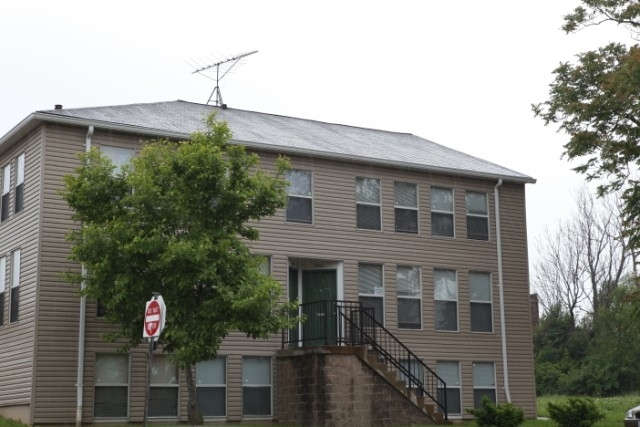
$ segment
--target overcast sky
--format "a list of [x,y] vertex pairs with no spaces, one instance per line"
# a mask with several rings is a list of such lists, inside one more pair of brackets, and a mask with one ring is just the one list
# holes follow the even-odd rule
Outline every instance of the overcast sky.
[[547,226],[553,228],[573,210],[572,192],[584,182],[560,156],[566,137],[532,116],[530,104],[545,101],[553,69],[562,61],[571,60],[576,53],[592,49],[612,41],[626,41],[628,33],[615,27],[597,28],[566,36],[560,29],[563,17],[578,4],[572,0],[417,1],[265,1],[63,0],[57,1],[5,0],[0,3],[0,136],[34,111],[53,108],[56,103],[71,108],[177,100],[206,103],[216,83],[192,72],[197,67],[257,49],[220,82],[223,99],[230,107],[364,127],[411,133],[537,178],[537,183],[527,185],[527,213],[530,258],[536,260],[536,241]]

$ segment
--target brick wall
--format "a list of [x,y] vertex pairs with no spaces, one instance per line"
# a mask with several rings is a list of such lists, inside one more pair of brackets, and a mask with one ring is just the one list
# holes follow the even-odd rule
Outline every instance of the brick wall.
[[278,412],[276,415],[280,423],[303,426],[405,426],[415,424],[428,424],[432,421],[413,403],[382,376],[367,365],[355,353],[360,349],[345,347],[318,347],[309,349],[291,350],[282,350],[277,353],[277,382],[276,395]]

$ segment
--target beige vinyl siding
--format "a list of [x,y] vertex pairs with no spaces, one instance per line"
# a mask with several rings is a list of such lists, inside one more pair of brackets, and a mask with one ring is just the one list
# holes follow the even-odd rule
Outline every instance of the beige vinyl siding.
[[[0,382],[0,412],[16,405],[30,405],[32,396],[34,340],[34,331],[36,319],[38,257],[38,221],[40,210],[40,197],[39,188],[41,161],[41,130],[36,129],[0,155],[0,167],[11,163],[11,180],[9,208],[9,218],[0,224],[0,257],[6,257],[6,286],[3,324],[0,328],[0,370],[2,378]],[[12,253],[20,249],[20,259],[19,306],[18,321],[14,323],[9,322],[11,276],[13,275],[11,257]],[[23,210],[17,214],[13,213],[15,201],[16,159],[21,153],[25,153],[24,199]]]

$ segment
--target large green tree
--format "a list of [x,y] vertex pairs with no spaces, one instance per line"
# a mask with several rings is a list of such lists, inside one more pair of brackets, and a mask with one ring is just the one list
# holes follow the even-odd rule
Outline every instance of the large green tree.
[[[624,226],[632,248],[640,248],[640,181],[637,173],[640,162],[640,46],[634,44],[630,46],[620,43],[612,43],[596,50],[577,54],[577,61],[561,63],[553,72],[555,79],[550,85],[549,100],[533,106],[534,114],[548,124],[558,124],[560,130],[568,134],[569,139],[564,146],[564,155],[570,160],[575,160],[580,163],[575,170],[586,175],[587,179],[597,181],[600,195],[622,190]],[[609,22],[628,27],[632,35],[638,36],[640,28],[640,3],[633,0],[581,0],[581,4],[564,17],[563,29],[568,33]]]
[[81,165],[74,174],[65,176],[62,196],[73,210],[73,219],[82,224],[66,236],[72,243],[71,259],[84,264],[87,269],[86,277],[71,273],[69,279],[77,284],[84,280],[83,295],[100,300],[106,310],[106,319],[117,326],[107,338],[121,343],[125,349],[137,346],[142,340],[144,305],[154,291],[162,294],[167,307],[166,327],[158,341],[173,363],[185,370],[189,393],[189,422],[202,423],[197,406],[193,367],[199,362],[214,358],[221,342],[232,330],[239,330],[254,338],[265,338],[289,325],[288,305],[281,300],[282,287],[276,280],[258,271],[261,260],[251,254],[246,242],[258,239],[259,234],[252,222],[273,214],[287,202],[283,172],[290,166],[287,159],[279,158],[272,173],[260,170],[258,155],[246,153],[244,146],[230,145],[231,133],[225,122],[217,122],[213,116],[208,119],[206,131],[194,133],[189,141],[158,140],[147,143],[131,165],[119,171],[96,148],[80,155]]

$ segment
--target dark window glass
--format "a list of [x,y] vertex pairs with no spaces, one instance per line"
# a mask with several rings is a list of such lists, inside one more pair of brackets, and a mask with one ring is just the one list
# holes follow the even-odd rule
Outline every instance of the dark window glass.
[[421,299],[409,298],[398,298],[398,327],[408,329],[420,329],[421,325]]
[[17,322],[19,317],[19,303],[20,287],[12,287],[10,291],[10,323]]
[[105,316],[106,314],[106,309],[104,305],[100,299],[99,298],[96,302],[96,316],[100,318]]
[[94,417],[99,418],[118,418],[127,417],[128,401],[128,386],[111,386],[105,387],[95,386],[94,409]]
[[406,209],[396,208],[395,211],[395,230],[399,232],[418,233],[418,211]]
[[357,228],[364,229],[377,230],[381,230],[381,219],[380,206],[357,204]]
[[435,302],[436,318],[435,323],[436,330],[453,331],[457,331],[457,302],[451,301],[436,300]]
[[494,403],[496,403],[496,394],[494,389],[474,389],[474,408],[479,408],[483,405],[481,405],[482,397],[485,396],[489,397],[490,401]]
[[264,387],[243,387],[243,414],[251,416],[264,415],[271,415],[271,386],[266,386]]
[[9,215],[9,193],[7,193],[2,195],[1,204],[0,221],[4,221],[8,219]]
[[[447,387],[446,397],[447,409],[449,414],[462,414],[461,404],[460,393],[460,388],[453,388]],[[438,400],[443,402],[444,392],[444,388],[438,388]]]
[[149,417],[174,417],[178,415],[178,387],[162,387],[154,386],[150,388],[149,409]]
[[288,204],[286,210],[286,217],[287,221],[296,222],[308,223],[312,223],[312,199],[308,198],[296,197],[289,196],[288,199]]
[[488,219],[485,217],[479,217],[467,216],[467,236],[469,239],[482,240],[488,240]]
[[199,408],[203,416],[215,417],[213,416],[221,417],[226,415],[226,387],[197,387],[197,399]]
[[454,237],[453,214],[442,213],[432,212],[431,217],[432,222],[431,226],[432,228],[432,235],[437,236]]
[[492,313],[491,304],[485,303],[477,303],[471,302],[471,330],[474,332],[492,332]]
[[1,327],[4,323],[4,312],[5,296],[5,292],[1,292],[3,293],[0,293],[0,325]]
[[381,324],[384,324],[384,306],[382,297],[364,296],[360,296],[359,299],[361,303],[363,308],[374,308],[374,316],[375,320]]
[[15,207],[14,212],[17,213],[21,212],[23,208],[24,190],[24,184],[21,184],[16,187],[14,205],[15,203]]

